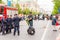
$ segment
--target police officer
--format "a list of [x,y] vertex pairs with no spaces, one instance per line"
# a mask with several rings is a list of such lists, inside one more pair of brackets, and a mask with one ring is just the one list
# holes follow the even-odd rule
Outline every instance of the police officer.
[[6,20],[4,15],[3,15],[1,23],[2,23],[2,35],[5,35],[6,24]]
[[31,11],[28,17],[29,27],[32,27],[33,25],[33,16]]
[[10,18],[8,14],[7,18],[8,17],[6,20],[7,24],[6,31],[6,33],[11,33],[11,27],[12,21],[11,16]]
[[10,32],[11,34],[11,30],[13,27],[12,23],[13,23],[12,15],[10,15]]
[[18,14],[15,14],[13,19],[14,25],[14,37],[16,33],[16,30],[18,32],[18,36],[19,36],[19,32],[20,34],[19,29],[19,23],[21,19],[21,18],[18,17]]

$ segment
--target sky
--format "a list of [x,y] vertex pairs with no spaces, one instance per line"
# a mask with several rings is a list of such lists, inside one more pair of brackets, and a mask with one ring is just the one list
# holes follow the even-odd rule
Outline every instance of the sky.
[[[52,0],[37,0],[37,2],[40,7],[41,8],[45,10],[46,11],[52,11],[53,9],[54,4],[53,4]],[[6,0],[2,0],[7,4],[6,2],[8,1]],[[15,4],[16,2],[16,0],[12,0],[14,1]],[[19,0],[22,1],[28,1],[26,0]],[[29,1],[30,1],[31,0],[29,0]]]
[[46,11],[52,11],[54,6],[54,5],[52,1],[53,0],[38,0],[38,4],[40,5],[40,8],[44,9]]

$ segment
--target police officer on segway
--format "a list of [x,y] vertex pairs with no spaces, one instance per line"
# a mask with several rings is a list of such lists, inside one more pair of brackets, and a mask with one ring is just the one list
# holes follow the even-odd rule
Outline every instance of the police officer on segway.
[[33,27],[33,16],[31,11],[30,14],[28,16],[29,27],[28,31],[27,29],[28,34],[33,35],[35,33],[35,29]]

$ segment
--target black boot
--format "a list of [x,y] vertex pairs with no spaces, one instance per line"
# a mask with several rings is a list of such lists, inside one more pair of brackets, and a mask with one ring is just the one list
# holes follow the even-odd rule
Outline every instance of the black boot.
[[17,32],[14,32],[14,37],[16,33]]
[[18,30],[18,35],[19,37],[20,33]]

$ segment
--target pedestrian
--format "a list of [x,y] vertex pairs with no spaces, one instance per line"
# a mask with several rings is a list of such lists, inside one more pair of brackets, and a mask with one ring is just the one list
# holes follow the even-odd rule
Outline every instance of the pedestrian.
[[44,13],[42,17],[44,21],[45,18]]
[[29,27],[32,27],[33,25],[33,16],[31,11],[30,14],[28,16]]
[[41,19],[39,18],[40,14],[38,14],[38,20]]
[[51,21],[53,17],[53,16],[51,14],[50,19]]
[[48,21],[49,19],[49,15],[47,13],[46,17]]
[[53,30],[53,31],[57,31],[56,24],[56,16],[53,16],[52,22]]
[[30,14],[28,16],[29,27],[27,31],[29,33],[27,34],[34,35],[35,33],[35,28],[33,28],[33,16],[31,11]]
[[6,25],[6,20],[4,14],[1,21],[2,25],[2,35],[5,35]]
[[21,19],[21,18],[18,17],[18,14],[15,14],[13,19],[14,25],[14,36],[15,36],[17,30],[18,33],[18,37],[20,33],[19,28],[20,30],[19,25],[19,23]]
[[7,24],[6,30],[6,34],[11,33],[11,30],[12,26],[11,28],[12,22],[11,16],[10,14],[10,18],[8,14],[7,18],[8,17],[6,20]]
[[10,20],[10,24],[9,31],[11,34],[11,29],[13,28],[12,23],[13,23],[12,16],[11,14],[9,18]]
[[[10,24],[11,28],[10,29],[14,28],[13,27],[13,19],[11,14],[10,16]],[[10,32],[11,32],[11,31],[10,30]]]

